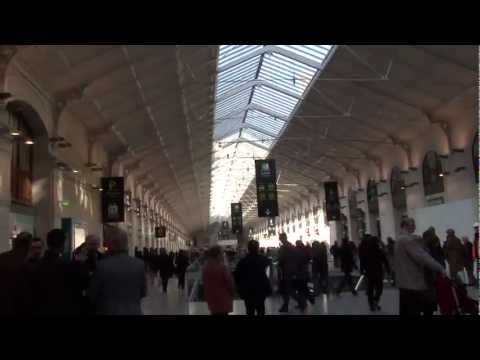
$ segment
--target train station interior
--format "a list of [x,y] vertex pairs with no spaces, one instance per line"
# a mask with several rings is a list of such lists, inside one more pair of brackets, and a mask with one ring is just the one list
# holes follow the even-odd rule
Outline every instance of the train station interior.
[[[122,305],[127,291],[134,291],[137,267],[141,260],[145,280],[140,298],[140,312],[127,305],[107,313],[118,315],[208,315],[220,300],[213,285],[207,284],[225,271],[231,290],[231,308],[217,312],[245,316],[247,303],[238,284],[238,264],[253,251],[269,261],[264,270],[270,288],[264,306],[265,315],[399,315],[407,295],[400,301],[401,284],[409,283],[407,265],[394,261],[403,239],[413,235],[422,256],[437,260],[425,240],[434,228],[443,264],[411,261],[433,271],[459,283],[478,308],[478,191],[479,187],[478,124],[479,47],[469,45],[0,45],[0,279],[10,279],[0,295],[0,307],[20,303],[7,298],[32,278],[40,276],[44,255],[54,243],[52,229],[60,229],[66,238],[55,265],[55,280],[64,263],[79,263],[95,237],[97,259],[80,297],[88,298],[91,290],[104,309],[116,306],[99,298],[116,293]],[[381,270],[382,296],[372,303],[369,295],[371,278],[359,250],[364,238],[375,239],[388,264]],[[305,261],[305,304],[294,301],[304,290],[285,288],[286,248],[309,254]],[[325,271],[329,290],[317,292],[314,254],[318,241],[325,250]],[[353,268],[348,272],[355,289],[339,287],[346,278],[342,254],[334,252],[347,238],[352,246]],[[30,234],[30,247],[15,268],[1,255],[13,253],[25,234]],[[47,312],[35,299],[47,290],[33,284],[36,290],[23,296],[26,308]],[[116,274],[111,271],[115,249],[130,257]],[[170,253],[171,269],[163,271],[156,259]],[[47,286],[71,286],[72,279],[64,276],[60,285],[46,279]],[[459,314],[472,314],[461,305],[454,290]],[[218,254],[221,265],[204,266]],[[284,291],[291,295],[290,307],[285,310]],[[444,314],[441,301],[433,314]],[[40,249],[34,262],[33,243]],[[407,231],[409,221],[416,225],[412,233]],[[101,313],[92,302],[88,311]],[[171,279],[162,289],[164,276]],[[436,281],[436,297],[442,296]]]

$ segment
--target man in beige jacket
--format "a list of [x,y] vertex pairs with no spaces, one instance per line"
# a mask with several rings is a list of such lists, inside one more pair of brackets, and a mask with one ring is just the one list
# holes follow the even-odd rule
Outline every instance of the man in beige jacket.
[[396,243],[394,259],[396,279],[396,283],[399,289],[400,294],[399,309],[400,315],[418,315],[422,314],[428,316],[433,315],[432,305],[428,295],[428,287],[425,278],[425,270],[428,269],[434,272],[446,276],[444,268],[432,257],[423,249],[421,237],[414,234],[416,229],[414,220],[410,218],[401,221],[401,234]]

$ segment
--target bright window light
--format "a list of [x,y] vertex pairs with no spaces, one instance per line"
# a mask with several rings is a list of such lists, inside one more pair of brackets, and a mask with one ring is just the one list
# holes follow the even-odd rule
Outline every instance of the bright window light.
[[[230,203],[240,201],[255,175],[254,160],[266,158],[285,129],[307,91],[312,80],[323,68],[326,60],[336,47],[329,45],[220,45],[217,69],[214,140],[214,152],[212,164],[212,178],[210,200],[210,216],[211,220],[230,216]],[[245,204],[244,208],[252,211],[254,203]]]

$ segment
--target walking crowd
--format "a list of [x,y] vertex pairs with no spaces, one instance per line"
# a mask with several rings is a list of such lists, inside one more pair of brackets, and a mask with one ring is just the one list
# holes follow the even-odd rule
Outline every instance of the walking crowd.
[[[287,239],[287,235],[283,233],[279,235],[280,246],[277,257],[278,279],[278,294],[282,296],[283,303],[278,313],[288,313],[291,298],[297,302],[296,308],[303,312],[307,309],[308,303],[315,304],[315,298],[320,294],[334,293],[338,298],[347,285],[354,296],[358,296],[358,290],[364,278],[366,283],[366,293],[369,309],[373,312],[381,310],[380,302],[386,280],[399,289],[399,315],[433,315],[437,310],[442,314],[456,314],[455,310],[446,310],[456,306],[448,302],[450,297],[458,297],[460,312],[467,314],[478,314],[478,302],[468,297],[466,286],[478,285],[478,279],[473,274],[474,262],[478,260],[478,226],[475,227],[475,236],[473,245],[466,237],[462,241],[456,237],[454,230],[449,229],[446,234],[446,239],[442,247],[433,227],[429,228],[422,236],[415,235],[415,220],[407,218],[401,222],[401,232],[396,242],[390,237],[385,245],[378,237],[365,234],[357,246],[347,238],[343,239],[341,245],[335,243],[330,249],[334,264],[333,270],[340,270],[342,275],[338,284],[332,284],[332,277],[329,273],[328,248],[326,242],[314,241],[310,247],[297,240],[294,246]],[[207,253],[207,262],[203,269],[203,276],[205,299],[213,315],[226,315],[233,311],[233,304],[236,294],[244,301],[248,315],[265,315],[265,299],[273,294],[272,279],[267,277],[267,269],[271,268],[273,258],[265,256],[257,241],[252,240],[248,244],[248,254],[240,260],[231,276],[219,246],[212,247]],[[352,272],[358,271],[359,279],[356,285]],[[454,288],[455,295],[450,296]]]
[[142,315],[141,300],[146,296],[148,277],[159,273],[165,293],[168,286],[168,280],[176,273],[179,280],[179,287],[183,290],[185,282],[185,272],[189,262],[187,255],[182,250],[177,254],[168,254],[162,248],[158,254],[146,250],[143,254],[135,253],[136,257],[128,256],[128,237],[124,231],[115,227],[106,227],[104,233],[104,245],[106,252],[99,252],[100,238],[95,235],[88,235],[84,243],[73,252],[71,258],[65,255],[66,235],[61,229],[53,229],[47,235],[45,252],[41,239],[33,238],[30,233],[22,232],[12,242],[13,250],[0,254],[0,316],[85,315]]
[[[478,278],[474,274],[474,261],[478,272],[478,226],[476,226],[473,245],[467,238],[459,239],[452,228],[447,231],[443,246],[433,226],[420,236],[415,235],[416,227],[413,219],[404,219],[401,223],[401,232],[396,241],[388,237],[386,245],[377,237],[365,234],[358,245],[346,238],[329,249],[326,242],[315,241],[310,245],[297,240],[294,246],[283,232],[279,235],[280,247],[277,252],[261,249],[257,241],[249,240],[246,254],[238,258],[231,250],[227,256],[218,245],[201,254],[183,251],[167,253],[166,249],[135,249],[135,257],[128,256],[128,237],[124,231],[115,227],[105,227],[104,234],[105,253],[99,251],[100,239],[97,235],[88,235],[85,242],[68,258],[64,255],[66,236],[61,229],[53,229],[47,235],[45,252],[42,241],[23,231],[13,241],[13,250],[0,254],[0,316],[71,315],[142,315],[141,300],[146,296],[149,278],[153,286],[160,286],[167,293],[169,280],[177,275],[179,291],[184,291],[186,271],[195,268],[202,274],[204,298],[212,315],[227,315],[233,311],[233,301],[237,296],[244,301],[247,315],[265,315],[265,300],[278,292],[283,302],[278,312],[287,314],[290,310],[290,299],[295,300],[297,309],[305,313],[309,303],[313,306],[319,294],[340,296],[346,285],[356,297],[363,280],[366,279],[366,295],[369,308],[372,312],[381,310],[380,302],[386,277],[399,290],[399,315],[432,315],[437,311],[448,314],[447,308],[454,306],[448,303],[449,284],[454,287],[462,313],[473,314],[478,313],[478,302],[468,298],[466,286],[478,284]],[[332,271],[340,275],[340,281],[334,285]],[[333,269],[329,264],[329,252],[333,259]]]

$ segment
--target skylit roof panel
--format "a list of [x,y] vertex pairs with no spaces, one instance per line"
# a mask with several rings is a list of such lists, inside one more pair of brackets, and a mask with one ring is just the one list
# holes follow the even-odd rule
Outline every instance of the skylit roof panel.
[[265,87],[256,87],[252,99],[252,103],[260,105],[267,109],[288,117],[298,102],[298,100],[290,96],[283,93],[264,86]]
[[[253,45],[222,45],[219,52],[217,82],[216,87],[215,132],[215,152],[212,171],[210,214],[212,218],[219,216],[229,216],[230,203],[239,201],[253,178],[255,173],[253,159],[267,157],[277,140],[282,134],[315,75],[322,70],[325,60],[335,47],[330,45],[275,45],[271,46]],[[249,105],[257,105],[265,111],[247,110]],[[276,114],[287,121],[281,120],[265,112]]]
[[285,124],[285,122],[281,120],[267,114],[254,110],[250,110],[247,114],[245,121],[246,124],[249,124],[274,134],[279,135]]

